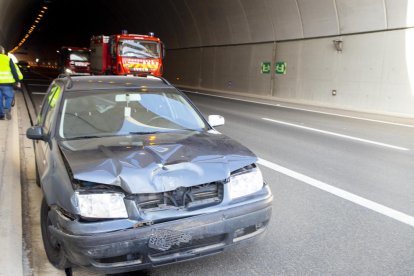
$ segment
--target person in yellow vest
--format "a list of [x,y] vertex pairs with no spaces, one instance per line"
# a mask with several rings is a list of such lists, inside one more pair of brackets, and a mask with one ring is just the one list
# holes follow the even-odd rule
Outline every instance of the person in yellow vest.
[[12,103],[14,96],[13,86],[16,82],[18,87],[20,86],[20,80],[22,80],[23,76],[19,69],[9,57],[5,53],[5,49],[0,44],[0,120],[4,120],[5,116],[9,121],[11,118],[11,111]]

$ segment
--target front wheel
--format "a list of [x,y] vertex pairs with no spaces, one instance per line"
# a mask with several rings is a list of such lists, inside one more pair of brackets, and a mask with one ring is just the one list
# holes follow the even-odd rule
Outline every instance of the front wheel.
[[48,227],[52,225],[49,215],[48,217],[49,208],[45,199],[43,198],[41,208],[41,230],[44,247],[47,256],[51,264],[57,268],[62,269],[69,268],[70,264],[65,255],[62,246],[59,242],[51,233]]

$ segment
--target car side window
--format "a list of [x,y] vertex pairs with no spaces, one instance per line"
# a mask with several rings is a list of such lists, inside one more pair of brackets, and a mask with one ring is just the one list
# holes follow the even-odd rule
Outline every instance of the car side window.
[[41,109],[37,117],[37,125],[41,126],[43,125],[45,116],[47,111],[49,107],[48,102],[48,97],[55,91],[51,91],[56,87],[56,83],[52,83],[49,87],[44,98],[42,102]]
[[49,133],[51,124],[57,101],[58,100],[60,95],[61,89],[60,87],[56,85],[57,86],[52,87],[52,88],[50,92],[47,96],[45,103],[47,110],[45,115],[44,116],[43,127],[46,133]]

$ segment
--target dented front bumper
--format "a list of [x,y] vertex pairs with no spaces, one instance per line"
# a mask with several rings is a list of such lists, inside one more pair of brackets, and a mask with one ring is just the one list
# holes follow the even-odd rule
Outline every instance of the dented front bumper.
[[51,232],[62,244],[67,256],[72,263],[83,266],[87,266],[92,269],[108,273],[116,273],[149,268],[153,267],[192,259],[221,252],[232,246],[246,242],[253,239],[263,233],[266,229],[271,216],[272,206],[272,196],[269,190],[268,196],[257,201],[224,210],[156,224],[142,227],[103,233],[96,233],[92,235],[74,235],[52,226],[50,228]]

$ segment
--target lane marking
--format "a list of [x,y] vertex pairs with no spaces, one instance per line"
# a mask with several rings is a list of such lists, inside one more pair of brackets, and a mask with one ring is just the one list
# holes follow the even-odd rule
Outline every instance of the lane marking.
[[397,146],[379,142],[347,135],[337,133],[318,129],[290,123],[285,122],[271,119],[267,118],[261,118],[264,120],[272,122],[279,124],[290,126],[307,130],[320,133],[334,136],[352,140],[367,143],[398,150],[407,151],[410,149],[406,148]]
[[268,168],[278,172],[295,179],[314,187],[339,197],[376,212],[411,226],[414,227],[414,217],[375,202],[346,191],[344,190],[330,185],[289,169],[276,164],[266,160],[259,158],[258,163]]
[[31,92],[31,94],[36,95],[44,95],[48,93],[44,92]]
[[321,114],[340,117],[353,119],[366,121],[384,124],[399,126],[405,127],[414,128],[414,125],[399,123],[392,122],[380,120],[366,118],[339,114],[328,112],[314,110],[302,108],[287,106],[280,104],[273,104],[267,103],[251,100],[241,99],[224,96],[208,94],[200,92],[190,91],[186,90],[182,90],[180,91],[191,93],[203,95],[212,97],[216,97],[221,98],[233,100],[264,105],[269,106],[302,111]]
[[29,86],[36,86],[47,87],[50,85],[48,84],[26,84]]

